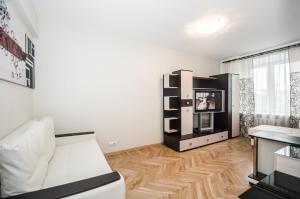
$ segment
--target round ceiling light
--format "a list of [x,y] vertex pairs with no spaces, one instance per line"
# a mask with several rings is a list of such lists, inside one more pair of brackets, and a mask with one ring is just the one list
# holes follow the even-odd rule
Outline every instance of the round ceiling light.
[[228,21],[225,17],[217,16],[208,16],[210,17],[205,17],[188,25],[188,31],[194,35],[206,35],[215,33],[219,31],[223,28],[224,28]]

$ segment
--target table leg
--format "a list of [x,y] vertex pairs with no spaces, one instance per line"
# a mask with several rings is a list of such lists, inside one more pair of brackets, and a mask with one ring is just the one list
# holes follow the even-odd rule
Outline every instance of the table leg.
[[254,142],[253,155],[253,177],[256,178],[258,177],[258,173],[257,169],[258,165],[258,153],[257,155],[258,149],[258,139],[257,137],[253,137]]

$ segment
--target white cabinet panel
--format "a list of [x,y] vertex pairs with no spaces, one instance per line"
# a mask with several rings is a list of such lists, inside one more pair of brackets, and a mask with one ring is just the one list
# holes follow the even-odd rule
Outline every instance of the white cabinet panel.
[[182,107],[181,110],[181,135],[183,135],[192,134],[193,132],[193,107]]
[[189,71],[181,71],[181,99],[191,99],[193,98],[192,93],[193,95],[193,73]]
[[239,76],[237,75],[232,75],[232,137],[236,137],[239,136],[240,132],[239,131],[240,118],[239,111],[240,95],[239,80]]
[[281,155],[275,155],[275,170],[300,178],[300,160],[298,159],[289,158],[280,156]]
[[274,170],[274,160],[275,152],[282,148],[283,148],[288,145],[287,144],[275,141],[263,139],[259,139],[258,142],[258,153],[257,151],[258,156],[257,159],[258,157],[257,163],[258,161],[258,171],[267,175],[271,174]]

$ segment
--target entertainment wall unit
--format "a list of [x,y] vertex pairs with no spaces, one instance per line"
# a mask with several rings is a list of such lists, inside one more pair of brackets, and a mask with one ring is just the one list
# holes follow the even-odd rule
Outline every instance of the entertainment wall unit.
[[165,145],[177,151],[184,151],[239,136],[239,77],[235,74],[223,74],[206,77],[193,77],[193,72],[189,70],[179,70],[163,76],[163,118],[164,140]]

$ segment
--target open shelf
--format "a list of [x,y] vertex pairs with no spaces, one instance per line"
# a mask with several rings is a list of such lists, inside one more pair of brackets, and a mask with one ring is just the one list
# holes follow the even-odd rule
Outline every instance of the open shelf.
[[165,96],[164,99],[164,110],[166,111],[179,110],[178,105],[179,107],[179,101],[177,96]]
[[175,133],[179,131],[175,128],[177,127],[171,124],[173,123],[171,121],[180,119],[177,117],[167,117],[169,118],[164,118],[164,132],[169,133]]
[[180,84],[179,85],[179,80],[180,78],[178,74],[165,74],[164,77],[164,82],[163,80],[164,88],[167,89],[175,89],[179,88]]

